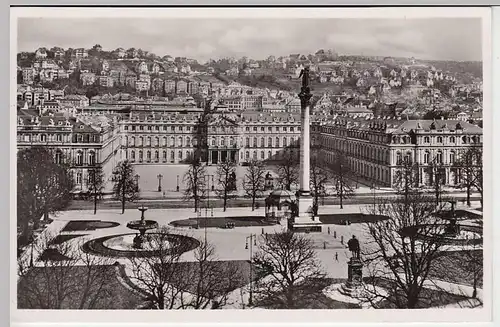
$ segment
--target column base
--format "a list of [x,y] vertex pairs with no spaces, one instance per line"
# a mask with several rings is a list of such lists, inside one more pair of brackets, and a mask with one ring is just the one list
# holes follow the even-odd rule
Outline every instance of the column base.
[[310,191],[299,191],[298,206],[298,215],[294,219],[293,228],[300,227],[312,227],[319,226],[321,223],[318,216],[314,216],[313,209],[313,199],[310,195]]

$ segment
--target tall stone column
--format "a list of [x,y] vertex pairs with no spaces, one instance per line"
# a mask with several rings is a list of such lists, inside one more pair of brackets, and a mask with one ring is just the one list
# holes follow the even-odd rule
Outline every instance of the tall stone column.
[[301,102],[305,103],[302,108],[301,113],[301,123],[300,162],[300,195],[310,195],[310,115],[310,107],[308,95],[305,94],[301,96]]

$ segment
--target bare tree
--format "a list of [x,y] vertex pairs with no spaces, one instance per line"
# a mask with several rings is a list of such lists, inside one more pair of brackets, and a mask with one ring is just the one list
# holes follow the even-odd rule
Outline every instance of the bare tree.
[[154,233],[146,234],[146,245],[150,248],[155,250],[156,255],[148,257],[142,257],[130,258],[132,273],[131,280],[150,295],[150,299],[155,309],[196,309],[219,308],[228,303],[229,295],[241,282],[241,274],[238,268],[229,264],[224,265],[217,261],[215,248],[207,242],[200,242],[200,246],[194,251],[195,262],[187,262],[181,259],[186,248],[176,245],[169,241],[169,229],[162,228]]
[[355,194],[352,185],[352,172],[348,163],[346,157],[343,152],[337,150],[334,161],[329,165],[332,175],[333,182],[336,195],[340,201],[340,208],[343,209],[343,200]]
[[88,192],[94,203],[94,216],[97,211],[97,203],[102,197],[103,192],[105,187],[105,177],[101,166],[95,166],[88,170],[89,175]]
[[69,168],[66,164],[60,164],[56,163],[52,153],[43,147],[36,146],[19,151],[17,157],[17,216],[18,224],[21,228],[24,236],[29,237],[28,233],[30,223],[35,223],[35,227],[42,216],[47,219],[49,214],[58,212],[67,206],[71,199],[71,193],[73,186],[73,182]]
[[236,191],[236,163],[227,159],[226,161],[221,161],[217,166],[217,172],[216,172],[218,179],[218,183],[219,187],[216,191],[219,197],[223,199],[223,210],[226,211],[227,201],[230,196],[232,192]]
[[229,261],[219,261],[217,257],[215,247],[211,244],[204,241],[200,241],[200,245],[194,252],[195,261],[181,264],[188,265],[190,269],[182,269],[185,273],[177,286],[188,292],[183,292],[181,298],[181,307],[185,309],[204,309],[208,308],[217,309],[231,303],[230,302],[229,294],[242,284],[243,276],[238,266],[234,265]]
[[[44,233],[39,236],[33,246],[32,252],[20,257],[18,261],[19,280],[18,285],[18,308],[31,309],[92,309],[109,307],[113,300],[112,291],[107,283],[115,277],[115,270],[109,259],[85,253],[80,250],[81,241],[74,244],[68,241],[60,242],[49,233]],[[34,257],[35,253],[38,258]]]
[[330,178],[328,171],[324,169],[325,165],[324,161],[317,155],[311,156],[310,181],[310,187],[312,192],[313,200],[313,208],[315,217],[318,213],[319,203],[319,197],[327,195],[327,184]]
[[412,194],[419,191],[418,187],[419,185],[419,168],[417,164],[413,164],[412,162],[405,160],[398,167],[395,171],[394,178],[394,187],[397,193],[401,195],[406,199]]
[[283,188],[290,191],[292,186],[298,184],[299,170],[299,163],[297,155],[291,148],[285,148],[281,157],[277,163],[277,167],[279,179],[281,184]]
[[205,166],[198,157],[195,156],[188,159],[189,166],[183,178],[186,184],[186,188],[184,192],[184,195],[187,200],[194,199],[194,209],[196,213],[198,210],[199,204],[204,195],[206,182],[205,180],[206,170]]
[[184,249],[180,246],[176,246],[170,241],[168,228],[162,228],[154,233],[146,234],[145,246],[155,250],[155,255],[148,257],[134,257],[130,258],[131,280],[135,284],[149,294],[149,299],[155,309],[175,309],[179,304],[178,299],[182,291],[174,286],[175,283],[182,273],[178,264]]
[[[369,209],[371,214],[388,216],[387,220],[366,223],[366,237],[367,243],[361,248],[371,283],[367,288],[370,294],[378,298],[382,298],[395,308],[417,308],[422,300],[421,292],[424,288],[424,283],[428,280],[432,265],[438,257],[443,245],[442,238],[445,228],[435,213],[441,209],[436,207],[432,198],[420,193],[410,193],[407,198],[401,197],[387,198],[381,199],[377,205]],[[390,289],[388,294],[381,294],[376,286]]]
[[125,211],[125,202],[133,202],[139,198],[139,189],[136,181],[134,178],[134,168],[129,160],[125,160],[118,163],[118,165],[114,168],[113,173],[112,180],[114,183],[113,188],[113,192],[116,198],[121,201],[122,207],[122,215]]
[[256,198],[261,194],[264,189],[265,184],[264,167],[261,161],[252,160],[247,167],[243,182],[243,188],[245,191],[247,196],[251,197],[252,201],[252,211],[255,210]]
[[259,302],[265,305],[275,308],[284,308],[288,309],[301,308],[309,300],[313,292],[317,291],[315,286],[318,280],[324,278],[325,275],[316,256],[312,242],[306,235],[289,232],[283,232],[274,234],[264,234],[260,240],[259,249],[254,257],[253,261],[257,274],[258,279],[256,283],[254,292]]
[[473,190],[476,189],[481,195],[481,203],[483,196],[483,173],[482,148],[476,147],[468,147],[460,156],[456,162],[454,163],[454,167],[458,168],[461,181],[462,185],[465,186],[467,195],[467,205],[471,207],[471,195]]

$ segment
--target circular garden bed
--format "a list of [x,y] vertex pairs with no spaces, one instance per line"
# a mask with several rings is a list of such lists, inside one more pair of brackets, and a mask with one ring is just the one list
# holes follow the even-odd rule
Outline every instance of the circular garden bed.
[[[87,242],[81,247],[84,252],[110,257],[150,257],[157,256],[161,254],[165,254],[165,250],[163,251],[144,249],[135,249],[131,250],[123,249],[111,248],[105,245],[106,242],[112,239],[126,236],[137,235],[132,233],[123,234],[111,235],[94,239]],[[167,234],[166,239],[171,245],[167,253],[169,252],[182,253],[190,251],[196,248],[200,245],[199,241],[191,237],[177,234]],[[156,233],[148,233],[146,235],[153,235]]]

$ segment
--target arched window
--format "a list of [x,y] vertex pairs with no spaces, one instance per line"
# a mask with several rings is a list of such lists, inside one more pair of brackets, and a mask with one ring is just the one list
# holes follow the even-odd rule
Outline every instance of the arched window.
[[402,156],[400,152],[398,151],[396,154],[396,163],[397,165],[401,165],[402,163]]
[[246,146],[246,147],[250,147],[250,141],[249,137],[246,137],[246,144],[245,142]]
[[89,165],[93,165],[92,166],[96,164],[96,155],[94,151],[90,151],[89,154]]
[[443,143],[443,139],[442,136],[438,136],[437,139],[437,143]]
[[425,136],[424,139],[424,143],[428,144],[429,142],[430,144],[430,140],[429,136]]
[[438,164],[442,164],[443,162],[443,158],[442,151],[439,150],[436,155],[436,163]]
[[246,151],[245,154],[245,158],[248,162],[249,158],[249,151]]
[[283,137],[283,147],[287,147],[288,143],[287,145],[287,138],[285,137]]
[[172,163],[175,159],[175,152],[172,150],[170,154],[170,159]]
[[450,164],[454,164],[455,162],[455,160],[456,156],[455,151],[452,150],[450,153]]
[[166,161],[167,159],[167,151],[163,151],[163,161]]
[[151,152],[148,150],[146,154],[147,154],[147,161],[150,161],[151,159]]
[[178,159],[179,161],[183,159],[183,155],[182,151],[179,151],[178,154]]
[[186,146],[189,147],[191,146],[191,139],[192,138],[188,137],[186,139]]
[[135,152],[133,149],[131,152],[131,160],[134,161],[135,161]]
[[158,161],[159,159],[159,151],[155,151],[155,160]]
[[467,141],[467,137],[465,136],[462,137],[462,142],[463,144],[467,144],[468,142]]
[[449,142],[454,144],[455,142],[455,138],[456,137],[452,136],[449,138]]
[[56,164],[62,164],[62,154],[60,150],[57,150],[55,154],[55,160]]
[[212,142],[211,140],[212,146],[214,146],[216,145],[216,141],[215,137],[212,137]]
[[279,137],[276,137],[275,142],[275,147],[280,147],[280,141]]
[[149,146],[147,147],[151,146],[151,137],[147,137],[147,141],[146,146]]
[[175,140],[174,136],[171,136],[170,139],[170,147],[174,147],[175,145]]
[[232,137],[230,137],[229,142],[229,146],[231,146],[231,148],[234,144],[234,138]]
[[261,142],[260,146],[263,147],[265,147],[265,141],[264,137],[261,137]]
[[257,147],[257,139],[255,136],[253,139],[253,147]]
[[272,147],[272,137],[269,137],[268,140],[268,147]]
[[41,134],[40,137],[40,141],[42,142],[46,142],[47,138],[46,134]]
[[82,183],[83,178],[82,177],[83,175],[81,171],[78,171],[76,175],[76,184],[81,185]]
[[266,158],[270,159],[272,156],[272,152],[270,151],[268,151],[268,157]]
[[408,151],[405,156],[405,163],[408,164],[412,164],[412,153]]
[[142,162],[143,160],[143,153],[141,149],[139,152],[139,162]]
[[183,140],[181,136],[179,136],[178,139],[178,146],[181,147],[183,146]]
[[160,143],[160,141],[159,137],[155,137],[155,145],[154,143],[155,147],[158,147]]
[[257,160],[257,151],[254,151],[253,154],[253,159],[256,160]]
[[79,166],[83,165],[83,155],[82,151],[78,151],[76,157],[76,164]]
[[261,160],[264,160],[265,156],[265,155],[264,151],[261,151]]
[[225,137],[221,137],[221,146],[225,146],[226,145],[225,142]]
[[143,138],[141,135],[139,138],[139,144],[137,145],[142,146],[143,146]]

